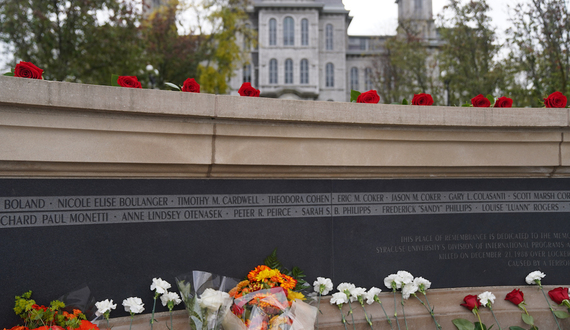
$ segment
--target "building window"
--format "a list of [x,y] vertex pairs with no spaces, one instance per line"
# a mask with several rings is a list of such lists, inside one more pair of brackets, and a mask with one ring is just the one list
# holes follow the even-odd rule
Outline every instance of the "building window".
[[[244,33],[243,36],[243,49],[247,51],[250,51],[251,49],[251,41]],[[245,30],[248,31],[251,27],[249,23],[246,23],[245,26]]]
[[332,24],[327,24],[326,27],[326,50],[333,50],[333,28]]
[[415,0],[415,10],[417,11],[421,11],[422,9],[422,4],[423,0]]
[[283,44],[286,46],[293,46],[294,44],[294,21],[292,17],[287,17],[284,19],[283,32]]
[[358,70],[356,67],[352,67],[350,73],[350,82],[351,90],[353,90],[358,91],[359,89],[358,72]]
[[334,87],[334,65],[331,63],[327,63],[326,66],[326,87]]
[[308,46],[309,44],[309,24],[308,19],[303,19],[301,22],[301,42],[302,46]]
[[271,59],[269,65],[269,83],[272,84],[277,84],[278,82],[278,75],[277,60],[275,59]]
[[360,50],[366,50],[367,39],[363,38],[361,38],[360,41]]
[[251,65],[249,64],[245,65],[244,64],[243,71],[243,83],[248,82],[252,83],[251,76]]
[[273,18],[269,20],[269,45],[276,45],[277,35],[276,19],[273,19]]
[[309,82],[309,67],[307,58],[300,61],[300,83],[303,84],[308,84]]
[[291,59],[287,59],[285,62],[285,83],[288,84],[293,84],[293,62]]
[[373,89],[372,76],[372,69],[370,68],[366,68],[365,71],[365,88],[367,91]]

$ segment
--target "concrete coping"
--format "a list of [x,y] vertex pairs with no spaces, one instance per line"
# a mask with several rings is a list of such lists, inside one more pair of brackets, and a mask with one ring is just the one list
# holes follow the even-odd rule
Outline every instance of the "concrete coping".
[[9,77],[0,77],[0,104],[9,104],[24,107],[33,107],[45,109],[55,108],[82,111],[111,112],[118,114],[132,113],[165,116],[197,117],[233,120],[291,122],[297,123],[390,126],[471,127],[535,128],[570,127],[570,109],[540,108],[482,108],[433,106],[429,107],[377,104],[360,104],[345,102],[306,101],[244,97],[223,95],[186,93],[182,92],[125,88]]

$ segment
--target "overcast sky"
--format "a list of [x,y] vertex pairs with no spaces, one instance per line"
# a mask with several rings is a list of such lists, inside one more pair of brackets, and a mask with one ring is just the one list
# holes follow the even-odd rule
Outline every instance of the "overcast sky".
[[[354,17],[348,31],[350,35],[386,35],[395,34],[397,23],[398,8],[394,0],[343,0],[346,9],[350,11],[350,15]],[[508,19],[507,2],[513,3],[513,0],[488,0],[487,2],[491,8],[491,16],[493,20],[493,25],[497,28],[500,33],[508,27]],[[432,0],[434,18],[440,13],[443,7],[447,4],[449,0]]]

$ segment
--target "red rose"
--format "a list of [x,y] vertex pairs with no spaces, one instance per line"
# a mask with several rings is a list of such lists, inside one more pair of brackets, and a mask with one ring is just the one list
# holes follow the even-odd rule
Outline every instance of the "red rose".
[[14,77],[19,77],[35,79],[43,79],[42,76],[43,70],[34,65],[33,63],[29,62],[19,61],[21,62],[16,65],[14,72]]
[[511,98],[505,97],[504,96],[497,99],[494,105],[495,108],[511,108],[513,103],[513,101]]
[[467,308],[472,311],[472,310],[476,308],[478,309],[481,305],[476,295],[467,295],[464,299],[464,303],[460,305],[463,306]]
[[554,289],[549,291],[548,293],[551,299],[555,302],[560,305],[562,304],[564,300],[570,300],[568,293],[568,288],[560,287]]
[[376,90],[369,90],[369,91],[361,93],[357,98],[357,103],[379,103],[381,97],[377,94]]
[[432,96],[429,94],[422,93],[418,94],[415,94],[412,100],[412,105],[416,105],[427,106],[433,105],[434,102]]
[[136,76],[119,76],[117,82],[120,86],[130,88],[142,88],[141,84],[138,80]]
[[516,305],[517,305],[521,304],[524,300],[524,296],[523,292],[518,289],[514,289],[514,290],[507,294],[506,298],[504,299],[511,302]]
[[252,87],[250,83],[248,82],[245,83],[244,82],[238,91],[238,94],[239,92],[240,96],[254,97],[259,97],[260,95],[260,91]]
[[567,97],[565,96],[560,92],[556,91],[548,96],[544,101],[546,108],[565,108],[567,105]]
[[479,95],[471,99],[471,104],[472,102],[473,107],[490,107],[490,102],[486,97],[481,94],[479,94]]
[[185,80],[182,89],[182,91],[187,92],[200,93],[200,85],[196,82],[194,78],[189,78]]

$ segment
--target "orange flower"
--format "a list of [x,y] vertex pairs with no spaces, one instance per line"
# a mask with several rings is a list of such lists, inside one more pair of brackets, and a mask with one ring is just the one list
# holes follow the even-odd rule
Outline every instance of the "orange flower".
[[248,275],[248,279],[251,281],[256,281],[256,278],[259,273],[264,270],[270,270],[272,269],[265,265],[258,265],[254,270],[250,271]]
[[85,320],[82,320],[80,325],[79,330],[99,330],[98,326],[94,324],[89,321]]

